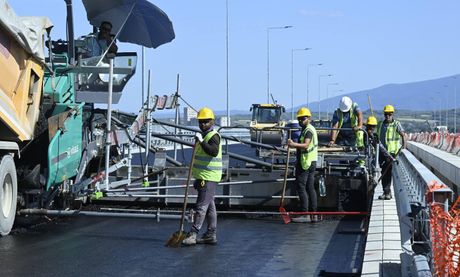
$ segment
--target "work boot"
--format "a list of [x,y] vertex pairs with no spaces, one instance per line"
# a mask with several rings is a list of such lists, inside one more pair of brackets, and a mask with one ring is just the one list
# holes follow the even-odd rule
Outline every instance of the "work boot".
[[306,215],[302,215],[302,216],[291,218],[292,222],[299,223],[306,223],[311,221],[310,218]]
[[189,232],[184,240],[182,241],[182,245],[187,246],[192,246],[196,244],[197,242],[197,233],[195,232]]
[[384,196],[384,200],[391,200],[392,199],[392,195],[391,194],[387,194]]
[[321,221],[322,219],[321,215],[311,215],[311,222],[313,223],[317,223]]
[[378,199],[380,200],[384,200],[386,195],[387,194],[383,194],[379,196]]
[[199,244],[216,244],[217,242],[217,238],[215,233],[212,233],[206,232],[202,237],[196,240],[196,243]]

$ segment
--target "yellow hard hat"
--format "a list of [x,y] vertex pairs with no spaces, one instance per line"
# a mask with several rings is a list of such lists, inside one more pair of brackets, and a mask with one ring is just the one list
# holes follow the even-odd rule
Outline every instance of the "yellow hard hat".
[[376,126],[378,123],[376,117],[372,116],[368,117],[367,121],[367,125]]
[[384,113],[394,113],[395,111],[394,107],[391,105],[386,105],[384,108]]
[[199,120],[204,119],[215,119],[214,113],[213,112],[210,108],[205,107],[201,109],[200,109],[197,115],[197,119]]
[[297,118],[301,117],[305,117],[306,116],[311,117],[311,113],[309,109],[304,107],[302,107],[298,110],[297,114]]

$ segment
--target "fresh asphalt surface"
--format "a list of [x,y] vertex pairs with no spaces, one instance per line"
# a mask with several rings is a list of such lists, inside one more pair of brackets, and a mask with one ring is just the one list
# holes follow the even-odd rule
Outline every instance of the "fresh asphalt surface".
[[[83,217],[64,218],[13,233],[6,237],[0,238],[0,276],[317,276],[323,271],[349,273],[360,269],[365,238],[360,231],[360,219],[326,220],[318,224],[306,223],[291,223],[285,226],[280,218],[265,218],[249,219],[218,216],[218,245],[199,245],[191,247],[169,248],[164,245],[167,240],[179,227],[179,220],[164,219],[159,222],[153,219],[103,218]],[[186,224],[186,231],[191,227]]]

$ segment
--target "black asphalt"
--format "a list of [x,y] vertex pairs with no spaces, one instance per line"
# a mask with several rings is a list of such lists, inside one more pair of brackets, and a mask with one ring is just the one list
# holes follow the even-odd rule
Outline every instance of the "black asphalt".
[[304,223],[291,223],[285,226],[279,218],[247,219],[218,216],[218,244],[214,246],[210,245],[200,245],[192,247],[170,248],[164,246],[165,242],[179,227],[178,220],[164,220],[160,221],[144,219],[96,218],[85,217],[61,219],[20,232],[15,232],[11,235],[0,239],[0,276],[317,276],[321,271],[349,273],[360,269],[362,257],[364,239],[363,234],[359,232],[360,220],[327,220],[318,224]]

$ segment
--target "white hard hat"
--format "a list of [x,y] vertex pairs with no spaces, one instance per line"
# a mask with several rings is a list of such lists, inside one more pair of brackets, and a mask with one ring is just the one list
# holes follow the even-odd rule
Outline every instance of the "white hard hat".
[[345,96],[343,97],[342,97],[339,105],[339,109],[343,112],[347,112],[351,109],[352,105],[352,101],[350,97]]

